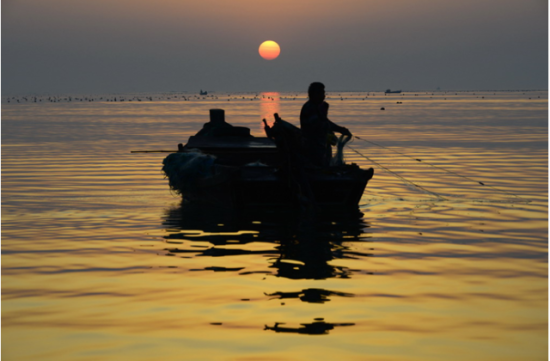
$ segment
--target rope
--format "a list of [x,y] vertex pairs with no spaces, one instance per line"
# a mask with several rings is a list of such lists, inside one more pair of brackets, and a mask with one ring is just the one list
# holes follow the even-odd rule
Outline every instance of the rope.
[[386,167],[375,161],[371,159],[367,156],[361,153],[352,147],[348,144],[348,147],[353,151],[359,155],[365,158],[371,162],[375,164],[381,168],[392,174],[399,179],[406,183],[408,183],[419,189],[423,190],[423,191],[436,197],[440,200],[448,200],[436,193],[429,191],[421,186],[413,182],[408,180],[400,175],[392,171]]
[[435,168],[465,179],[493,189],[500,192],[510,195],[523,200],[529,203],[529,201],[517,195],[512,193],[484,183],[485,182],[478,181],[468,177],[449,170],[440,166],[435,165],[421,160],[395,150],[376,143],[359,137],[357,136],[353,136],[358,139],[388,150],[406,157],[417,161]]

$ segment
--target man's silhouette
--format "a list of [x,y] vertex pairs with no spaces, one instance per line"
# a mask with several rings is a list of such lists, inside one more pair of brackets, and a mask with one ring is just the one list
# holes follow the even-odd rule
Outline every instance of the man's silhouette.
[[302,130],[302,134],[306,141],[306,150],[309,161],[316,166],[325,167],[329,166],[332,153],[330,144],[334,144],[335,137],[333,132],[337,132],[346,135],[351,136],[350,132],[347,128],[339,126],[328,119],[328,114],[329,104],[325,101],[325,85],[319,82],[315,82],[310,84],[308,91],[309,99],[302,107],[300,115],[300,125]]

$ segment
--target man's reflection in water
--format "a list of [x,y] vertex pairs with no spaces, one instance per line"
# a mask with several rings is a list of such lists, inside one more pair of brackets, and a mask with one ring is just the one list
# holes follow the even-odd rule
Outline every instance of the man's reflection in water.
[[[268,273],[291,279],[305,279],[348,278],[353,273],[349,268],[328,264],[331,260],[345,258],[356,258],[369,257],[371,254],[354,251],[348,245],[353,242],[366,242],[365,233],[369,226],[362,218],[363,214],[357,209],[316,215],[315,222],[305,222],[300,217],[299,211],[264,209],[255,209],[248,212],[236,212],[210,206],[188,203],[182,203],[179,207],[168,210],[163,223],[169,233],[165,238],[170,247],[166,249],[171,255],[192,256],[211,256],[215,257],[236,255],[255,254],[269,257],[270,263],[269,268],[260,273]],[[246,248],[246,243],[257,242],[269,244],[265,250],[250,250]],[[188,246],[194,242],[194,246],[201,245],[201,249]],[[231,248],[220,247],[231,243]],[[244,268],[242,274],[249,274]]]

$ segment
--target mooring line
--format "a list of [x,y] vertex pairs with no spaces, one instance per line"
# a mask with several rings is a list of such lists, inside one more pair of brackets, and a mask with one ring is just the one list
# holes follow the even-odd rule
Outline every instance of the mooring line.
[[409,158],[443,171],[479,184],[493,189],[494,190],[510,195],[525,201],[529,203],[529,201],[513,193],[507,191],[484,183],[485,182],[478,181],[468,177],[449,170],[440,166],[435,165],[417,158],[413,157],[390,148],[365,139],[357,136],[353,136],[358,139],[372,144]]
[[421,186],[411,181],[392,171],[386,167],[375,161],[371,159],[367,156],[361,153],[352,147],[348,144],[347,146],[356,153],[361,156],[365,158],[376,165],[390,173],[399,179],[406,183],[408,183],[424,191],[425,192],[434,196],[441,200],[447,200],[447,199],[438,194],[428,190]]

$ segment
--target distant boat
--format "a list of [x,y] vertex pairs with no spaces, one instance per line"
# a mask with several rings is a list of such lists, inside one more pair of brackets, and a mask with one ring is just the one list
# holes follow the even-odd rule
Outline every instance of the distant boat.
[[206,95],[209,93],[206,91],[202,91],[202,88],[200,91],[200,95]]
[[399,90],[393,91],[391,89],[387,89],[385,92],[386,94],[391,93],[400,93],[403,91]]

